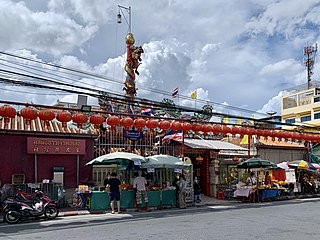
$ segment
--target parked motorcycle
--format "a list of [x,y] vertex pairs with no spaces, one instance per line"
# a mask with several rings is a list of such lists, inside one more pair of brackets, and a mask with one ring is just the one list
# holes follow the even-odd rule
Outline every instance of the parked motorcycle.
[[7,198],[4,202],[3,212],[4,220],[10,224],[17,223],[19,220],[32,218],[32,219],[40,217],[44,215],[48,219],[53,219],[58,216],[59,212],[57,205],[46,195],[40,191],[36,191],[32,198],[29,195],[29,198],[25,200],[21,200],[16,198]]

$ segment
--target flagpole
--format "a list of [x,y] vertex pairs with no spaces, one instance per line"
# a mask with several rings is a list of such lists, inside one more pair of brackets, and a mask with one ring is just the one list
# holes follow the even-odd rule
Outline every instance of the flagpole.
[[182,130],[182,141],[181,150],[182,160],[184,163],[184,130]]

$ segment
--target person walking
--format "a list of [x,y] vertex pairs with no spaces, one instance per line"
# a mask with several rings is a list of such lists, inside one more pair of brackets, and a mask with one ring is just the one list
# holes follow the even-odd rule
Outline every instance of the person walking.
[[181,209],[185,209],[186,207],[186,180],[184,175],[182,175],[184,174],[180,175],[180,179],[179,180],[180,184],[179,185],[179,206]]
[[136,193],[137,211],[141,211],[142,198],[143,200],[143,197],[146,205],[146,209],[147,211],[151,211],[149,208],[147,192],[146,191],[146,187],[145,187],[147,183],[146,179],[143,177],[137,172],[134,173],[135,178],[133,184],[133,186],[136,192]]
[[116,199],[118,213],[121,213],[120,206],[120,187],[121,183],[119,179],[117,177],[117,173],[113,172],[111,173],[111,177],[109,180],[107,184],[107,188],[110,188],[110,194],[109,192],[110,200],[111,213],[113,214],[115,213],[114,206],[114,202]]
[[199,183],[197,177],[195,177],[193,188],[194,188],[194,201],[196,205],[201,203],[201,188]]

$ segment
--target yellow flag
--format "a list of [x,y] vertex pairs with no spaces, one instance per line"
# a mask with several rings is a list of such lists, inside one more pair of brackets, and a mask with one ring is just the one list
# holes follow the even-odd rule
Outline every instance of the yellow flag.
[[[242,120],[243,119],[239,118],[236,123],[237,125],[241,125],[242,124]],[[240,117],[242,117],[242,114],[240,114]]]
[[248,135],[244,135],[243,138],[240,143],[242,145],[248,145],[248,141],[249,143],[248,139]]
[[197,90],[193,91],[191,94],[191,98],[193,99],[197,99]]
[[252,120],[250,120],[251,124],[254,125],[254,119],[253,121],[254,117],[254,113],[252,116]]
[[229,118],[227,117],[223,117],[222,122],[228,124],[229,124]]

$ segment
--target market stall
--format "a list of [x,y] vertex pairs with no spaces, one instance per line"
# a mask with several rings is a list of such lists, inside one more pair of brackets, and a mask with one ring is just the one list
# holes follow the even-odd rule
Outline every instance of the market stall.
[[[150,188],[159,187],[160,201],[161,206],[176,206],[176,190],[175,186],[171,186],[177,174],[183,173],[186,177],[188,186],[191,187],[193,183],[192,180],[192,164],[188,164],[173,156],[167,155],[155,155],[146,158],[146,162],[141,164],[141,169],[146,169],[150,176]],[[151,204],[149,198],[149,207]]]
[[240,181],[238,182],[236,191],[234,193],[234,197],[240,198],[244,201],[254,202],[258,202],[267,200],[271,200],[279,196],[279,192],[277,186],[273,184],[273,171],[276,171],[278,167],[274,163],[267,160],[262,159],[258,158],[251,158],[247,160],[238,164],[236,169],[241,169],[245,171],[242,172],[242,176],[239,176]]
[[[122,183],[121,186],[120,203],[122,209],[135,208],[135,194],[132,185],[134,180],[133,175],[133,171],[141,171],[143,176],[145,177],[148,183],[147,190],[147,194],[149,201],[149,207],[176,206],[176,191],[175,186],[171,186],[171,184],[178,173],[184,173],[189,181],[189,186],[192,186],[191,180],[192,172],[192,164],[183,163],[179,158],[167,155],[156,155],[145,158],[138,155],[129,153],[118,152],[116,153],[108,154],[94,159],[87,164],[103,165],[116,164],[115,172],[116,170]],[[104,210],[109,209],[109,197],[106,191],[90,191],[90,210]],[[145,204],[143,200],[142,206],[143,208]]]

